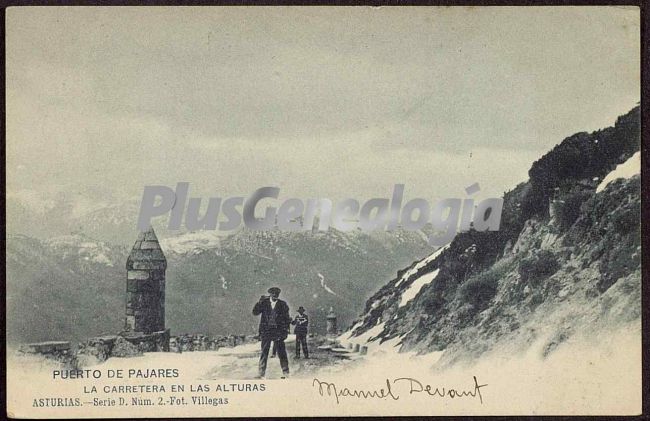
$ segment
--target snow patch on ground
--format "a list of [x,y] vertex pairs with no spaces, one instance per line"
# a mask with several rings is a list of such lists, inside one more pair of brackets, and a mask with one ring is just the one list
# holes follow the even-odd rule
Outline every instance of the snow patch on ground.
[[641,164],[640,155],[640,151],[638,151],[633,155],[628,160],[623,163],[618,165],[615,169],[608,174],[598,186],[596,190],[597,193],[605,189],[608,184],[613,181],[619,178],[629,178],[635,175],[640,173]]
[[341,342],[346,341],[351,338],[352,338],[354,332],[357,328],[363,324],[360,320],[359,322],[355,323],[350,329],[341,335],[336,339],[340,341]]
[[[362,334],[355,337],[351,337],[351,333],[348,335],[341,335],[338,339],[342,346],[347,346],[348,343],[356,344],[365,345],[374,337],[378,335],[383,331],[385,323],[383,322],[376,325]],[[350,332],[353,332],[356,325],[355,326]]]
[[320,279],[320,283],[323,288],[329,293],[336,296],[337,295],[334,291],[329,288],[325,282],[325,280],[324,276],[320,273],[317,274]]
[[407,290],[402,293],[401,299],[399,307],[403,307],[405,305],[416,296],[423,287],[428,284],[436,278],[439,272],[439,269],[437,269],[432,272],[425,274],[421,276],[412,283]]
[[396,288],[403,282],[407,280],[411,276],[415,274],[419,270],[435,259],[445,250],[450,246],[448,245],[440,248],[430,255],[418,263],[412,268],[403,274],[401,278],[395,285]]
[[[361,384],[376,385],[387,379],[413,378],[424,384],[442,387],[472,390],[474,375],[479,384],[488,384],[481,390],[483,403],[467,400],[449,400],[439,407],[429,407],[425,412],[438,415],[483,414],[531,414],[547,415],[561,413],[582,414],[603,414],[640,413],[642,399],[641,352],[640,326],[634,330],[622,329],[604,337],[591,338],[579,337],[560,346],[557,351],[546,358],[542,356],[543,340],[536,342],[525,353],[511,353],[506,346],[484,355],[476,361],[443,368],[438,367],[437,363],[446,351],[436,351],[420,355],[410,352],[400,354],[392,339],[368,350],[368,356],[336,371],[328,367],[322,368],[321,376],[344,387],[361,388]],[[408,392],[408,385],[399,382],[393,384],[395,391],[405,397]],[[502,400],[501,396],[518,396],[518,399]],[[410,400],[418,397],[409,395]]]

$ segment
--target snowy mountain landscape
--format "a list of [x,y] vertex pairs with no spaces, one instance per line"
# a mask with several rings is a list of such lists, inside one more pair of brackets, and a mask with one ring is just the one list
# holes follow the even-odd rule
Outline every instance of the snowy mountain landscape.
[[[551,352],[574,334],[598,323],[615,325],[638,321],[640,296],[639,174],[638,107],[618,119],[615,126],[589,134],[581,132],[564,140],[531,167],[530,179],[505,194],[501,230],[494,232],[461,232],[450,245],[432,253],[421,232],[363,232],[288,233],[277,230],[258,232],[243,230],[226,237],[207,230],[164,237],[161,245],[168,259],[167,284],[167,323],[175,333],[254,334],[257,321],[246,310],[269,285],[279,285],[292,308],[303,305],[312,313],[314,332],[323,332],[326,312],[332,306],[338,311],[340,327],[350,326],[356,316],[353,337],[372,330],[374,340],[383,341],[399,337],[402,350],[425,352],[456,347],[463,352],[447,352],[444,362],[478,356],[506,336],[524,346],[546,334],[544,353]],[[7,250],[7,280],[8,338],[12,341],[31,341],[51,339],[81,339],[93,335],[118,331],[123,323],[125,261],[130,247],[96,239],[81,233],[38,239],[19,234],[10,235]],[[93,226],[124,227],[125,216],[114,207],[79,213]],[[534,327],[554,314],[559,318],[542,334]]]
[[[427,244],[428,227],[422,232],[342,232],[332,229],[326,232],[238,231],[228,237],[212,231],[165,233],[159,243],[166,256],[166,324],[176,338],[231,335],[247,339],[240,345],[223,336],[218,349],[185,349],[202,352],[149,353],[128,347],[105,359],[85,356],[74,364],[101,370],[129,369],[135,366],[184,367],[185,380],[252,379],[256,378],[259,342],[251,342],[259,321],[249,313],[252,305],[270,284],[279,286],[291,308],[306,307],[310,316],[311,360],[289,359],[294,383],[310,390],[316,378],[370,390],[378,384],[393,384],[396,393],[406,393],[401,380],[432,376],[441,384],[461,390],[471,387],[470,378],[485,391],[471,403],[483,413],[526,413],[530,411],[613,414],[633,411],[639,404],[641,389],[641,360],[641,277],[639,107],[601,131],[571,135],[531,165],[529,179],[505,193],[500,230],[459,232],[450,244],[436,250]],[[71,212],[93,236],[79,230],[36,237],[15,233],[7,237],[7,338],[12,360],[9,377],[38,380],[58,363],[32,354],[24,356],[13,348],[21,343],[52,340],[83,341],[90,337],[119,333],[124,324],[125,263],[131,249],[124,238],[130,206]],[[565,402],[556,381],[571,376],[567,386],[592,400]],[[374,406],[369,403],[345,410],[361,414],[406,413],[393,407]],[[342,332],[338,337],[324,336],[329,308],[335,309]],[[515,395],[524,389],[536,390],[538,400],[500,402],[499,395]],[[473,412],[460,401],[447,402],[440,413],[465,414]],[[419,415],[429,402],[422,401],[405,412]],[[276,364],[270,364],[269,380],[283,376]],[[47,202],[40,218],[62,205]],[[314,402],[328,412],[327,399]],[[293,334],[286,342],[293,348]]]
[[5,240],[5,328],[7,417],[20,419],[333,417],[466,416],[638,416],[646,409],[644,367],[643,249],[648,244],[642,226],[647,147],[642,141],[642,71],[646,8],[636,6],[536,7],[449,6],[403,7],[12,7],[6,9]]

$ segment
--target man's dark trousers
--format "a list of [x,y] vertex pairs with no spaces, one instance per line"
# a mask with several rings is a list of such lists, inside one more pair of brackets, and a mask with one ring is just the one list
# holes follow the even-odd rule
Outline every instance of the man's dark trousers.
[[289,373],[288,358],[284,341],[284,339],[274,339],[269,336],[263,336],[261,339],[261,354],[259,362],[259,375],[264,377],[266,370],[267,364],[270,347],[272,342],[275,342],[277,352],[282,370],[285,375]]
[[296,333],[296,357],[300,357],[300,348],[302,344],[302,347],[305,358],[309,357],[307,345],[307,338],[306,340],[307,335],[304,333]]

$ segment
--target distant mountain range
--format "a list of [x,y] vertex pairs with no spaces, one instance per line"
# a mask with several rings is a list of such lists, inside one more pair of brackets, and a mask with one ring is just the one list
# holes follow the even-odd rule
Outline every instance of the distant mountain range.
[[[357,231],[344,233],[332,229],[322,233],[266,231],[256,232],[243,229],[230,236],[219,236],[213,231],[188,233],[161,240],[168,262],[166,281],[166,323],[175,333],[246,334],[256,333],[258,320],[251,314],[253,303],[273,284],[283,289],[282,298],[288,301],[293,311],[301,304],[310,313],[313,331],[324,331],[326,314],[331,305],[338,314],[340,326],[346,326],[373,290],[394,275],[394,268],[403,266],[431,251],[423,233],[397,231],[392,233],[380,232],[368,234]],[[123,328],[126,282],[126,260],[130,247],[95,240],[82,233],[41,240],[22,235],[9,235],[7,245],[7,333],[10,340],[19,342],[52,339],[80,339],[106,333],[116,333]],[[133,242],[138,234],[133,231],[130,236]]]

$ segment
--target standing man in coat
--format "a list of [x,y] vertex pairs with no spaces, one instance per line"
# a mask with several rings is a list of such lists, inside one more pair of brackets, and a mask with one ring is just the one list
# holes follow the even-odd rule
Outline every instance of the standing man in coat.
[[303,351],[305,359],[309,358],[307,343],[308,323],[309,323],[307,314],[304,313],[305,310],[303,306],[298,307],[298,314],[290,324],[295,325],[294,332],[296,336],[296,358],[299,359],[300,357],[300,347],[302,346]]
[[277,287],[268,288],[269,295],[262,295],[253,308],[253,315],[261,315],[259,327],[259,332],[261,343],[261,354],[259,362],[259,377],[264,378],[266,370],[269,351],[272,342],[274,342],[276,347],[283,373],[282,378],[287,378],[289,371],[288,360],[284,341],[287,337],[291,319],[287,303],[279,298],[281,290]]

